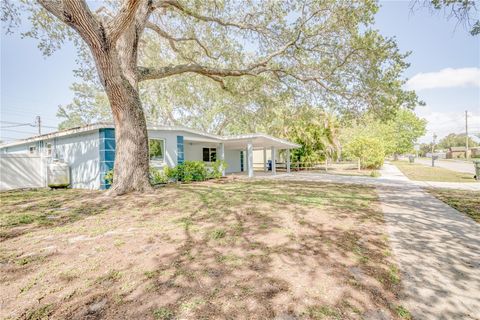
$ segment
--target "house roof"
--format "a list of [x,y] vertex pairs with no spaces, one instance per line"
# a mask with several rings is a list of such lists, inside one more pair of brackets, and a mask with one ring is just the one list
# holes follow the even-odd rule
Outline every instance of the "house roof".
[[[231,136],[221,136],[203,132],[199,130],[189,128],[181,126],[148,126],[147,130],[170,131],[181,131],[203,136],[212,140],[220,142],[224,142],[227,147],[245,146],[246,142],[251,141],[255,147],[265,147],[270,146],[289,149],[301,147],[299,145],[289,141],[261,133],[246,134]],[[114,125],[109,123],[96,123],[54,132],[46,134],[35,136],[17,141],[0,145],[0,149],[29,143],[57,138],[82,133],[88,132],[105,128],[114,128]]]
[[465,147],[451,147],[449,148],[451,152],[463,152],[465,151]]

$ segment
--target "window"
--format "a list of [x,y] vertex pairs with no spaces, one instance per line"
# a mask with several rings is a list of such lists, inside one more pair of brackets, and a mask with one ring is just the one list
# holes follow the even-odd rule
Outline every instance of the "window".
[[150,139],[149,142],[149,156],[150,160],[157,161],[164,161],[164,159],[165,141],[161,139]]
[[216,160],[216,148],[203,148],[203,161],[208,162],[215,162]]
[[29,149],[29,153],[32,154],[36,153],[36,146],[30,146]]

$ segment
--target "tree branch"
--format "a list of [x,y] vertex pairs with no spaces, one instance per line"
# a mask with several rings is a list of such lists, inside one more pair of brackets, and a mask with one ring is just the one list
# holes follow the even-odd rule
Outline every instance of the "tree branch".
[[198,44],[209,58],[217,60],[219,58],[214,56],[213,56],[206,46],[196,37],[195,36],[189,37],[175,37],[171,35],[159,27],[158,25],[151,22],[147,22],[146,27],[157,33],[157,34],[163,38],[167,39],[169,41],[170,45],[174,51],[179,51],[173,42],[180,42],[193,41]]
[[207,67],[196,64],[182,64],[184,65],[169,66],[157,68],[138,67],[139,81],[159,79],[165,78],[174,75],[185,73],[195,73],[203,75],[210,77],[226,77],[231,76],[236,77],[240,76],[249,75],[255,76],[266,70],[238,69],[229,69],[215,68]]
[[100,48],[104,42],[104,38],[102,34],[103,29],[92,13],[84,0],[38,0],[39,4],[49,12],[62,21],[77,31],[89,46]]
[[108,36],[108,40],[111,44],[115,44],[118,39],[122,34],[126,30],[135,23],[135,19],[137,10],[142,0],[125,0],[116,16],[111,19],[107,24],[105,29]]

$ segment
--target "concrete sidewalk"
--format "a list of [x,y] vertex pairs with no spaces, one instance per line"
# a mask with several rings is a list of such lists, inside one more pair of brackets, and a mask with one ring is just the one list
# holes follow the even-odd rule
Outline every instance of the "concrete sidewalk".
[[[480,225],[474,221],[410,183],[409,188],[377,187],[393,251],[402,272],[402,282],[405,294],[404,301],[405,307],[410,310],[416,319],[480,319]],[[398,172],[388,164],[384,179],[398,179]]]

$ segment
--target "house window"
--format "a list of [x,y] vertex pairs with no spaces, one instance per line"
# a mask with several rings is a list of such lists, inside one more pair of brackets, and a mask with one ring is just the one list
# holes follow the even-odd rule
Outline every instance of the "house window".
[[36,148],[37,150],[36,146],[30,146],[29,149],[29,153],[32,154],[36,153]]
[[203,161],[208,162],[215,162],[216,160],[216,148],[203,148]]
[[166,140],[158,139],[150,139],[149,142],[149,156],[150,160],[157,161],[164,161],[165,141]]

